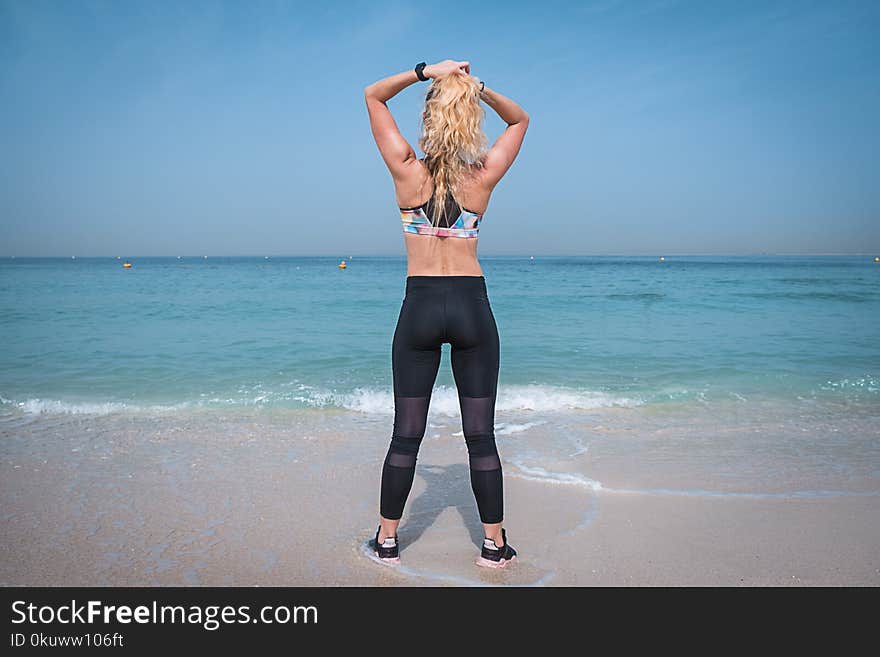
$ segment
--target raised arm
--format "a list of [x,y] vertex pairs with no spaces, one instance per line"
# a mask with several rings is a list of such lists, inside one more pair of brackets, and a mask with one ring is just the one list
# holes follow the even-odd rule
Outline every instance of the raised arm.
[[484,179],[493,187],[498,183],[512,165],[518,154],[528,127],[530,116],[515,102],[485,85],[481,94],[481,99],[493,109],[508,125],[486,154],[484,166]]
[[[416,159],[415,151],[402,135],[386,103],[401,91],[419,80],[414,70],[410,69],[387,77],[367,86],[364,91],[372,132],[383,159],[395,180],[401,178],[411,162]],[[432,78],[452,73],[470,74],[469,62],[463,61],[447,60],[423,67],[423,75]]]

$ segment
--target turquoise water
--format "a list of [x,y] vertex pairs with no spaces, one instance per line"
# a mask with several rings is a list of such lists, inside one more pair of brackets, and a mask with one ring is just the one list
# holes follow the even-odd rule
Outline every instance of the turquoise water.
[[[5,258],[0,265],[0,393],[5,408],[68,412],[162,406],[346,408],[368,412],[391,401],[390,345],[404,290],[404,258],[353,256],[346,271],[337,268],[338,259],[317,257],[231,257],[135,258],[127,271],[116,258]],[[880,404],[880,266],[867,257],[668,257],[664,263],[652,257],[486,257],[481,260],[502,341],[499,408],[557,409],[735,399],[809,399],[873,408]],[[438,398],[454,389],[446,346],[437,384]]]
[[[590,491],[647,491],[694,495],[803,496],[880,494],[880,266],[867,257],[667,257],[664,262],[652,257],[481,257],[502,343],[495,431],[507,475]],[[0,267],[0,442],[12,462],[30,450],[62,448],[91,455],[98,445],[169,445],[170,449],[212,444],[236,434],[269,446],[295,440],[310,467],[321,467],[319,444],[345,442],[345,460],[380,464],[394,425],[390,344],[405,290],[405,258],[353,256],[342,271],[336,258],[235,258],[231,257],[135,258],[127,271],[116,258],[4,259]],[[464,454],[459,408],[446,345],[430,408],[424,459]]]

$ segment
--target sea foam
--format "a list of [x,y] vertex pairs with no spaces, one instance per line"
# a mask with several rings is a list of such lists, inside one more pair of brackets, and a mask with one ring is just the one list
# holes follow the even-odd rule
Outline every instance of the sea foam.
[[173,405],[141,405],[118,402],[74,402],[52,399],[32,398],[20,401],[0,397],[0,403],[16,408],[21,412],[27,415],[64,415],[95,415],[100,416],[118,413],[165,413],[177,411],[190,407],[192,405],[186,402]]
[[[603,392],[545,385],[515,385],[511,386],[499,386],[496,399],[496,411],[543,412],[570,410],[590,410],[613,407],[634,407],[643,404],[642,400]],[[357,388],[351,392],[340,393],[312,390],[305,399],[314,406],[337,406],[365,413],[394,413],[393,391],[365,388]],[[453,387],[438,386],[431,392],[430,413],[455,417],[461,415],[457,390]]]

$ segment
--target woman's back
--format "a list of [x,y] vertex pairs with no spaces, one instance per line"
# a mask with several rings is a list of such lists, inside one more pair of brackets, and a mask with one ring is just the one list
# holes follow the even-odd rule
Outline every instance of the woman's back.
[[[480,276],[484,274],[477,259],[478,231],[491,196],[491,190],[480,171],[474,171],[469,179],[461,183],[456,193],[448,192],[447,204],[442,216],[437,216],[434,186],[424,160],[416,160],[412,166],[411,179],[400,182],[399,189],[403,190],[398,198],[398,206],[404,226],[404,236],[407,254],[407,275],[465,275]],[[456,220],[462,225],[458,229],[442,230],[455,225]],[[416,197],[420,186],[425,199]],[[411,191],[410,195],[403,194]]]
[[[494,222],[498,220],[487,211],[492,191],[516,159],[529,123],[529,117],[519,105],[468,75],[470,65],[448,61],[430,67],[435,79],[429,88],[422,117],[424,130],[418,144],[427,155],[425,159],[418,159],[414,150],[400,133],[385,101],[413,82],[414,74],[397,74],[367,87],[365,96],[373,134],[382,156],[392,175],[408,258],[407,275],[441,276],[446,275],[483,276],[477,257],[477,242],[484,215]],[[481,100],[493,109],[508,125],[492,146],[485,151],[487,140],[481,126],[483,115]]]

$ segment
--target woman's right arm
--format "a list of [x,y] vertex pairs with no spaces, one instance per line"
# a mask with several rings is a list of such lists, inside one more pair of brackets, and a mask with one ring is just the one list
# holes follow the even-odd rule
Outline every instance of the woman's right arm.
[[493,109],[508,125],[487,153],[484,163],[484,176],[491,189],[499,182],[516,159],[529,124],[530,117],[516,102],[493,90],[486,85],[481,93],[481,99]]
[[529,116],[517,103],[485,85],[481,94],[481,99],[489,105],[509,126],[520,122],[528,122]]

